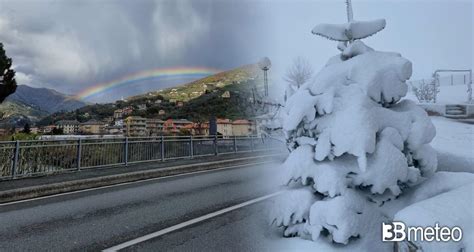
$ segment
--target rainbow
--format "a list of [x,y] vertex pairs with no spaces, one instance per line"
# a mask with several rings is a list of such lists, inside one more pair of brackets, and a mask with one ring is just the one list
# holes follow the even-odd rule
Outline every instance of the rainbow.
[[74,96],[76,99],[85,100],[101,93],[109,91],[113,89],[121,87],[138,83],[143,81],[155,79],[165,80],[178,79],[193,79],[202,78],[222,71],[217,69],[204,67],[175,67],[173,68],[161,68],[142,71],[127,75],[121,77],[110,81],[96,84],[83,90]]

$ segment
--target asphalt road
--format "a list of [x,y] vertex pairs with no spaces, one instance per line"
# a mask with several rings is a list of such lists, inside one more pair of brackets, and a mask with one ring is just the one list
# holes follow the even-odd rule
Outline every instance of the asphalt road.
[[[129,184],[7,205],[0,206],[0,251],[96,251],[111,247],[137,238],[234,205],[278,191],[272,176],[277,168],[276,163],[245,166],[237,168],[206,172]],[[234,251],[251,250],[252,241],[244,225],[233,226],[236,220],[242,220],[258,211],[262,215],[264,201],[204,221],[165,235],[132,246],[125,249],[135,251],[147,250],[152,251],[190,251],[230,250]]]

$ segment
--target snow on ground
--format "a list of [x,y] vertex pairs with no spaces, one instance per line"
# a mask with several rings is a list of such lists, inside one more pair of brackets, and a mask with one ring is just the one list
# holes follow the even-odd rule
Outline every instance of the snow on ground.
[[435,126],[437,133],[431,144],[434,149],[438,152],[438,171],[453,171],[458,172],[462,171],[467,172],[474,173],[474,125],[460,122],[455,120],[437,116],[430,118]]
[[[471,183],[452,190],[413,204],[405,208],[396,214],[394,219],[402,221],[409,226],[433,226],[434,223],[439,223],[443,226],[453,227],[455,226],[460,227],[464,234],[462,239],[458,242],[451,241],[447,242],[438,242],[434,241],[430,242],[417,242],[418,246],[422,247],[424,251],[464,251],[471,251],[474,239],[473,234],[474,223],[472,210],[473,204],[474,183],[472,179],[473,175],[465,173],[465,177],[471,177]],[[463,173],[445,173],[452,175],[458,175]],[[444,181],[437,181],[442,185]],[[456,184],[457,180],[450,184]],[[420,239],[419,235],[416,239]]]

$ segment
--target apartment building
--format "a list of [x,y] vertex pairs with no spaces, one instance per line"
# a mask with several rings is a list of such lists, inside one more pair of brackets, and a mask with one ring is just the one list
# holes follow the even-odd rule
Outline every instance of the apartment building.
[[137,116],[128,116],[124,121],[124,135],[127,136],[131,137],[138,136],[147,136],[147,130],[146,128],[147,124],[147,120],[148,119]]
[[79,126],[79,132],[83,134],[90,134],[94,135],[101,134],[104,132],[105,127],[105,123],[103,122],[98,121],[94,120],[89,120],[89,121],[82,123]]
[[73,135],[78,133],[79,131],[80,123],[76,120],[61,120],[56,123],[56,128],[61,129],[62,129],[64,135]]
[[163,131],[163,127],[164,121],[159,119],[146,119],[146,127],[147,135],[150,136],[155,136],[162,135]]

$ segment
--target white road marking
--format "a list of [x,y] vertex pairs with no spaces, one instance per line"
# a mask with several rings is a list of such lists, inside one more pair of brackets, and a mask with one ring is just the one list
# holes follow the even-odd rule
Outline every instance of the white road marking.
[[68,195],[97,190],[115,187],[151,181],[164,179],[183,176],[196,174],[208,172],[225,170],[230,169],[247,166],[264,164],[273,162],[271,161],[265,161],[263,162],[259,162],[247,164],[238,165],[230,166],[219,168],[207,170],[185,173],[173,175],[161,177],[147,179],[121,183],[117,184],[86,189],[79,190],[75,191],[56,194],[34,198],[4,203],[0,203],[0,207],[33,201],[61,196]]
[[105,252],[119,251],[119,250],[141,243],[146,241],[169,233],[186,227],[218,216],[243,207],[263,201],[270,198],[279,195],[284,191],[279,191],[274,193],[244,202],[227,208],[222,209],[218,211],[204,215],[200,217],[186,221],[181,223],[158,231],[126,242],[103,250]]

